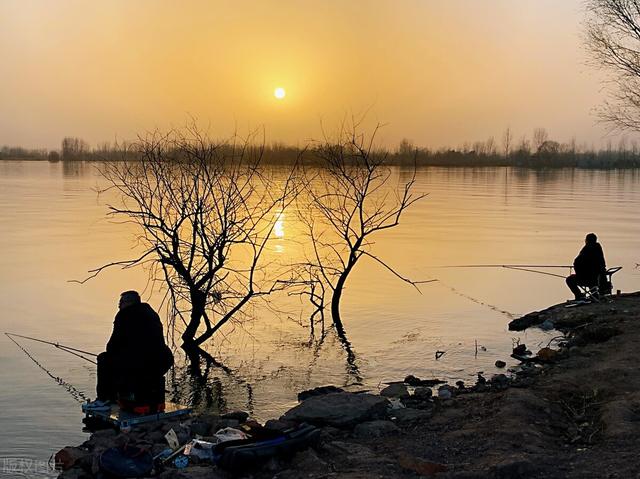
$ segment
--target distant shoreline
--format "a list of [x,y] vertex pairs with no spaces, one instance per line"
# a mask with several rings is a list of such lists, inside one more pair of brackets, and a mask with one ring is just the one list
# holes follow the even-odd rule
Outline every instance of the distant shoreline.
[[[535,162],[521,163],[501,161],[464,161],[460,160],[452,161],[432,159],[414,161],[391,154],[386,162],[387,166],[413,168],[414,164],[418,169],[430,167],[455,168],[500,168],[505,167],[518,169],[539,171],[544,170],[576,169],[585,170],[640,170],[640,158],[636,160],[607,162],[603,160],[579,160],[574,163],[562,162],[555,163],[551,162],[545,162],[541,164],[535,164]],[[66,163],[72,164],[83,163],[97,163],[123,161],[119,159],[105,159],[94,157],[65,160],[50,160],[46,158],[30,157],[0,157],[0,162],[31,162]],[[284,158],[282,159],[266,159],[263,164],[277,166],[288,166],[294,163],[296,159]]]

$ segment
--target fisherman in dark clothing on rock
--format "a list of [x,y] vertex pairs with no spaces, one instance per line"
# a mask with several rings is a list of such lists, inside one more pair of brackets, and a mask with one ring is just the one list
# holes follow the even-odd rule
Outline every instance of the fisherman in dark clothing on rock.
[[585,245],[575,259],[573,265],[575,272],[566,278],[566,282],[568,286],[574,294],[576,300],[584,299],[584,295],[580,290],[578,286],[586,286],[588,287],[599,286],[602,294],[607,292],[602,290],[605,281],[606,265],[602,247],[597,241],[597,236],[593,233],[589,233],[585,239]]
[[97,356],[97,400],[85,405],[85,410],[108,410],[116,400],[133,404],[153,404],[158,405],[164,403],[164,375],[173,364],[173,356],[171,350],[165,345],[162,324],[158,315],[147,303],[142,303],[139,294],[135,291],[128,291],[121,294],[118,312],[115,317],[113,331],[106,347],[106,351]]

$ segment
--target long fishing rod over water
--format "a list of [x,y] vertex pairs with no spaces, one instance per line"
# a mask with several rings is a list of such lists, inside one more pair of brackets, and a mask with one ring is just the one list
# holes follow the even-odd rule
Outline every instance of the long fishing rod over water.
[[[39,342],[48,343],[47,341],[27,337],[4,332],[5,335],[20,349],[24,352],[26,356],[38,366],[41,370],[69,393],[75,400],[81,404],[89,401],[88,396],[82,391],[60,377],[55,375],[43,365],[20,344],[11,336],[22,337],[28,339],[32,339]],[[66,349],[56,345],[56,343],[50,343],[62,350]],[[76,353],[70,351],[66,351],[77,356],[82,357]],[[83,357],[85,360],[95,363],[94,361]],[[86,353],[90,355],[94,353]]]
[[542,265],[520,264],[470,264],[468,265],[449,265],[435,266],[431,268],[500,268],[517,270],[534,273],[561,278],[566,278],[562,275],[538,270],[531,268],[567,268],[570,272],[574,266],[568,265]]
[[42,370],[59,384],[67,389],[68,392],[77,400],[82,403],[89,401],[87,396],[77,388],[59,377],[54,375],[28,352],[29,351],[13,338],[20,338],[52,346],[60,350],[71,354],[97,366],[97,361],[82,355],[92,356],[97,358],[98,354],[61,344],[57,342],[50,341],[14,333],[5,332],[4,334],[20,349]]
[[86,355],[95,357],[99,356],[97,354],[72,347],[61,344],[57,342],[54,342],[32,337],[18,334],[5,332],[4,334],[15,343],[18,344],[13,338],[15,337],[29,340],[53,346],[60,350],[66,352],[83,359],[93,364],[98,364],[95,360],[88,358],[82,355]]

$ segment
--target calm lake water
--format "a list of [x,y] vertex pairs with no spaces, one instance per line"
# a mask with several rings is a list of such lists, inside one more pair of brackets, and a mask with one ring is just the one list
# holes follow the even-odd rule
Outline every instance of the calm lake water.
[[[259,420],[275,417],[293,405],[298,391],[325,384],[377,390],[382,382],[401,379],[407,374],[473,382],[478,370],[490,375],[498,358],[508,361],[512,342],[519,338],[534,350],[555,335],[535,330],[518,335],[506,329],[511,317],[566,300],[570,295],[562,279],[506,269],[449,269],[436,266],[463,264],[570,264],[590,231],[598,233],[609,265],[624,266],[615,278],[614,288],[629,291],[640,289],[639,250],[640,172],[568,170],[537,171],[502,168],[427,168],[419,171],[417,189],[430,195],[410,209],[399,227],[378,237],[374,250],[396,268],[414,279],[437,278],[441,281],[422,286],[422,295],[370,261],[358,265],[344,295],[343,320],[356,357],[355,375],[340,344],[331,334],[321,346],[308,347],[308,331],[300,325],[301,307],[289,298],[272,298],[280,314],[258,306],[248,311],[256,319],[226,330],[208,349],[229,369],[212,367],[205,381],[192,380],[183,367],[177,367],[169,379],[172,398],[202,407],[249,410]],[[82,286],[67,281],[84,277],[88,269],[110,261],[130,258],[136,247],[133,227],[105,219],[109,196],[95,193],[101,181],[93,165],[80,163],[0,162],[0,329],[57,341],[99,353],[109,337],[120,291],[131,289],[145,290],[146,276],[144,270],[111,270]],[[0,376],[0,456],[45,460],[62,446],[79,444],[84,438],[79,404],[67,390],[50,377],[3,335]],[[50,373],[93,398],[95,371],[92,365],[48,346],[22,341],[22,345]],[[275,252],[288,255],[297,230],[293,215],[284,213]],[[145,296],[155,308],[160,301],[158,295]],[[435,351],[447,351],[437,362]],[[408,173],[396,170],[396,178]],[[475,341],[481,348],[475,356]]]

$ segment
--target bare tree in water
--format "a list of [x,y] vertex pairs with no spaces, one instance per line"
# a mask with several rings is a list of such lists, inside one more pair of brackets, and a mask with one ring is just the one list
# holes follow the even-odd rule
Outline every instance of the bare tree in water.
[[280,213],[294,198],[293,173],[281,181],[268,175],[261,165],[263,150],[261,146],[252,146],[249,140],[215,143],[193,125],[184,130],[150,134],[129,146],[127,161],[105,163],[104,175],[112,189],[120,193],[121,204],[109,206],[110,214],[136,224],[143,253],[135,259],[114,262],[91,271],[93,277],[109,266],[132,267],[142,265],[147,267],[150,279],[165,289],[171,312],[169,330],[181,332],[182,346],[193,361],[202,356],[214,360],[200,347],[229,322],[238,321],[250,301],[284,288],[288,283],[290,271],[280,269],[266,258],[273,230]]
[[388,154],[375,149],[374,142],[378,127],[368,139],[357,131],[358,125],[354,123],[353,128],[342,128],[336,140],[326,140],[311,151],[314,156],[313,165],[305,167],[306,194],[299,197],[301,202],[305,197],[309,203],[300,206],[301,217],[307,228],[309,253],[305,266],[308,274],[307,293],[320,320],[324,321],[324,310],[329,302],[332,322],[348,354],[352,354],[344,329],[341,312],[341,302],[347,281],[355,267],[363,257],[370,259],[403,281],[417,288],[420,282],[410,280],[399,273],[383,259],[374,253],[373,242],[375,237],[398,225],[405,210],[426,195],[414,193],[416,174],[415,166],[408,181],[393,185],[392,171],[385,163]]
[[640,0],[588,0],[587,7],[589,14],[587,22],[587,45],[593,55],[594,63],[609,74],[610,98],[599,112],[603,120],[618,128],[640,132]]

